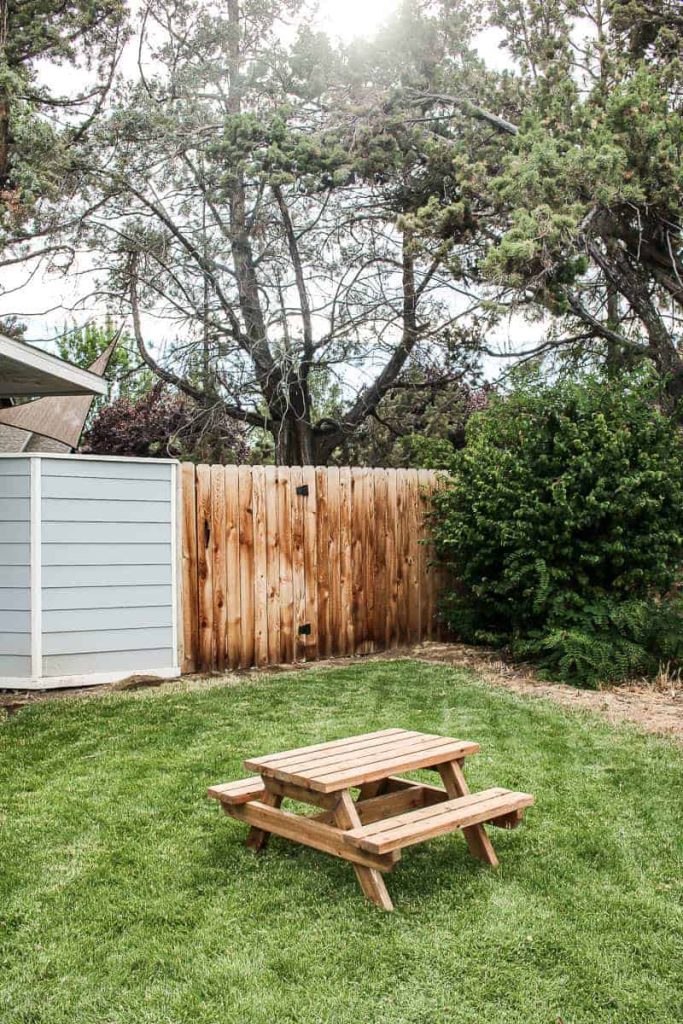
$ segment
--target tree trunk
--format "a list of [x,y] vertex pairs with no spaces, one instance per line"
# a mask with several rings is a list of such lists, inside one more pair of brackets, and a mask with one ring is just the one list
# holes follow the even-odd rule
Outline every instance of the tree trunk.
[[293,413],[289,413],[272,429],[275,445],[276,464],[284,466],[308,466],[317,464],[317,447],[314,429],[308,421],[296,417]]

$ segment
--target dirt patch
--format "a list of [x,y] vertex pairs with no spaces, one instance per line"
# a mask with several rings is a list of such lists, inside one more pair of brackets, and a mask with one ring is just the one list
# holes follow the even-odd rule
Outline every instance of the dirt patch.
[[631,722],[646,732],[670,736],[683,745],[683,685],[680,679],[664,676],[652,684],[639,682],[595,691],[578,689],[568,685],[545,681],[529,666],[505,663],[496,651],[452,643],[423,643],[412,647],[354,658],[333,658],[304,664],[284,665],[271,668],[188,676],[169,681],[137,676],[112,684],[73,689],[0,693],[0,710],[10,715],[32,704],[49,700],[95,698],[123,690],[138,691],[147,687],[162,687],[164,691],[187,691],[213,685],[234,685],[247,678],[256,682],[261,675],[330,667],[343,667],[364,661],[409,659],[470,669],[490,684],[502,686],[517,693],[550,699],[566,707],[596,712],[612,723]]
[[607,687],[596,691],[578,689],[569,685],[544,681],[531,667],[509,664],[501,660],[499,652],[451,643],[446,644],[428,643],[413,647],[413,657],[421,661],[435,662],[471,669],[487,682],[504,687],[518,693],[551,699],[566,707],[584,709],[598,713],[613,723],[632,722],[644,731],[668,735],[683,744],[683,686],[680,679],[663,675],[652,683],[636,682],[615,687]]

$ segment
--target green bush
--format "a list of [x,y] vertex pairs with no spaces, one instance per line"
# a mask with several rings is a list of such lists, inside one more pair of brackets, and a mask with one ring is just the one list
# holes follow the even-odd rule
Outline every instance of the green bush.
[[677,426],[658,408],[656,386],[643,371],[617,383],[592,375],[548,385],[532,374],[519,381],[510,395],[492,398],[487,409],[469,420],[466,447],[452,456],[450,484],[435,501],[432,525],[438,556],[449,566],[454,582],[441,608],[448,627],[463,640],[508,647],[513,655],[539,661],[556,677],[586,686],[656,672],[663,662],[677,663],[683,655],[683,613],[674,589],[683,561],[683,443]]

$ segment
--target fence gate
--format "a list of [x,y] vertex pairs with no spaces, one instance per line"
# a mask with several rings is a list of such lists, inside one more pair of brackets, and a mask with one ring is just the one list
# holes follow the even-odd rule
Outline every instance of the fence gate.
[[429,566],[430,552],[425,540],[424,514],[438,479],[432,471],[352,468],[296,468],[183,464],[181,468],[182,520],[182,634],[184,671],[259,666],[374,651],[433,637],[438,573]]

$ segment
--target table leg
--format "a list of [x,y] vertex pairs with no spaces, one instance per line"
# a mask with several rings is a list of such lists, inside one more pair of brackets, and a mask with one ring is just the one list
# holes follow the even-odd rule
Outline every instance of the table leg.
[[[393,911],[393,905],[381,873],[376,869],[354,864],[354,868],[358,881],[365,896],[371,901],[386,911]],[[339,828],[345,831],[361,825],[357,810],[349,791],[345,790],[340,795],[339,801],[333,811],[334,823]]]
[[[267,844],[270,835],[269,831],[253,826],[249,830],[246,841],[246,845],[255,852],[261,851]],[[263,804],[277,808],[281,807],[283,797],[266,791],[260,799]]]
[[[499,862],[483,824],[479,824],[462,829],[471,855],[493,867],[497,867]],[[439,766],[438,770],[449,798],[455,798],[468,795],[470,791],[462,769],[461,762],[457,761],[447,762]]]

